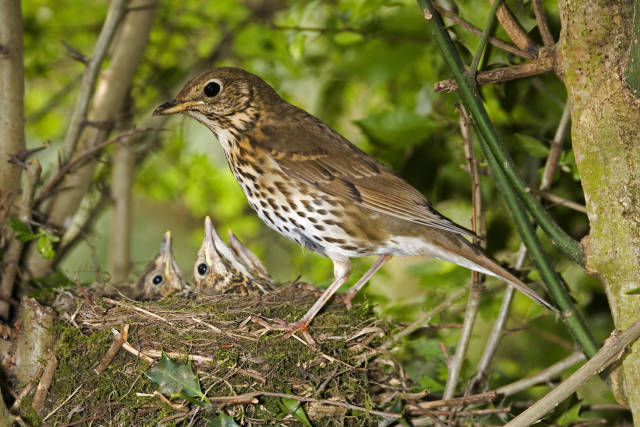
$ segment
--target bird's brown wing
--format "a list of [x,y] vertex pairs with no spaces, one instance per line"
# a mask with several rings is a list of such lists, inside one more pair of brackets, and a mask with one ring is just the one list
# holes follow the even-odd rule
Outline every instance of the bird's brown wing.
[[378,212],[416,223],[449,231],[459,234],[474,236],[473,232],[453,222],[436,211],[422,194],[395,174],[392,170],[365,153],[318,119],[295,107],[290,107],[294,109],[286,112],[288,118],[295,118],[284,128],[281,122],[276,122],[271,126],[260,126],[261,135],[254,140],[258,146],[268,150],[283,171],[293,178],[313,186],[330,195],[345,199]]

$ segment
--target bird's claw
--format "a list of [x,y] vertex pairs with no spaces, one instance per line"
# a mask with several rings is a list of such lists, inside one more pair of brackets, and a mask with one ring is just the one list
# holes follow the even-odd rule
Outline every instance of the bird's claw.
[[289,323],[277,318],[273,320],[277,323],[271,323],[259,317],[251,319],[256,323],[269,330],[286,331],[285,338],[289,338],[297,332],[301,333],[309,345],[316,347],[317,344],[310,334],[307,329],[309,322],[302,319],[292,323]]

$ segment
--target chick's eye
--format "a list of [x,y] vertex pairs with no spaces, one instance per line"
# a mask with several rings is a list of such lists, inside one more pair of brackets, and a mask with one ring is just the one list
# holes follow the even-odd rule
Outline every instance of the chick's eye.
[[200,275],[203,275],[207,273],[208,268],[206,264],[202,263],[197,266],[197,270]]
[[163,282],[163,277],[161,275],[157,275],[153,277],[152,282],[154,285],[158,285]]
[[214,97],[219,94],[221,88],[220,84],[214,81],[210,81],[212,82],[207,83],[205,87],[204,88],[204,94],[208,97]]

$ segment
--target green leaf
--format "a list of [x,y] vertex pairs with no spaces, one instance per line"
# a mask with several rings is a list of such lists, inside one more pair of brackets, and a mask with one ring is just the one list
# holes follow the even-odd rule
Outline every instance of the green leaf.
[[27,224],[16,218],[10,218],[10,226],[16,233],[16,239],[22,242],[30,241],[35,239],[39,236],[32,233]]
[[525,134],[515,133],[514,135],[521,147],[533,157],[545,158],[548,156],[549,150],[548,146],[547,146],[537,139]]
[[234,420],[231,416],[224,414],[220,414],[214,418],[208,419],[207,427],[240,427]]
[[169,359],[163,350],[160,362],[150,368],[144,373],[150,380],[156,384],[158,391],[164,394],[168,394],[174,397],[180,397],[187,396],[191,398],[204,398],[208,402],[201,389],[196,375],[189,365],[179,363]]
[[437,126],[434,121],[410,111],[404,110],[394,110],[380,113],[375,113],[368,116],[355,122],[370,139],[398,147],[408,147],[416,144],[428,138]]
[[424,376],[419,379],[419,385],[423,388],[429,389],[432,392],[436,392],[443,391],[444,389],[444,385],[443,385],[432,378],[428,376]]
[[632,290],[625,292],[625,294],[630,295],[636,295],[640,294],[640,287],[639,287]]
[[361,34],[356,32],[350,31],[344,31],[342,32],[336,33],[333,37],[334,42],[339,45],[349,45],[361,42],[364,38]]
[[582,403],[580,402],[573,406],[559,417],[555,420],[555,424],[561,426],[573,424],[577,422],[585,420],[580,414]]
[[56,241],[52,238],[56,237],[43,233],[39,235],[37,242],[37,250],[44,258],[48,259],[52,259],[55,255],[55,251],[53,248],[52,241]]
[[290,38],[289,47],[289,51],[291,55],[294,59],[300,59],[304,55],[307,36],[305,33],[298,32]]
[[281,397],[281,404],[287,411],[287,412],[292,414],[303,424],[308,427],[313,427],[302,407],[301,402],[296,399],[291,398],[287,398]]

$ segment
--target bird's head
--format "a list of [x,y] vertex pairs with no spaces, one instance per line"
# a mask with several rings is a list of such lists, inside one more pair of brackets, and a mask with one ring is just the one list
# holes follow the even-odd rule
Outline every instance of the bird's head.
[[276,92],[265,82],[257,76],[239,68],[229,67],[220,67],[201,74],[187,82],[175,99],[170,100],[156,108],[152,115],[167,115],[179,113],[183,113],[195,118],[207,126],[217,134],[219,130],[234,127],[240,131],[253,127],[259,116],[257,110],[280,99]]
[[208,215],[205,220],[204,237],[195,261],[193,273],[194,284],[198,292],[205,294],[246,293],[243,287],[251,280],[251,276],[244,265],[239,262],[235,254],[222,240],[217,233]]
[[160,249],[156,256],[148,263],[137,284],[137,295],[139,299],[153,300],[169,296],[186,290],[188,287],[176,262],[172,252],[172,240],[171,232],[167,230],[160,245]]

